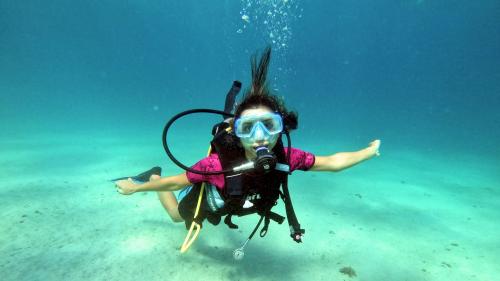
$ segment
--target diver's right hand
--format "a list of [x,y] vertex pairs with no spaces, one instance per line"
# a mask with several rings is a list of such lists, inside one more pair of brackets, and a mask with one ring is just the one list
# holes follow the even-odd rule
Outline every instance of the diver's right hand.
[[126,179],[128,180],[120,180],[115,182],[115,186],[116,186],[118,192],[124,195],[130,195],[136,192],[136,188],[137,184],[133,182],[134,181],[130,178]]

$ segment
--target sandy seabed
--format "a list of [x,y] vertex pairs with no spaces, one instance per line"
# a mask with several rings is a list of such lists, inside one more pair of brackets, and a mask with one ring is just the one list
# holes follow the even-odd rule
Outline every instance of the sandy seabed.
[[[498,280],[500,255],[500,176],[495,173],[498,163],[465,155],[429,159],[427,154],[416,151],[399,151],[383,146],[381,157],[340,173],[295,172],[289,180],[296,213],[306,233],[303,244],[295,244],[289,236],[288,226],[272,223],[265,239],[256,235],[246,247],[244,260],[235,262],[231,253],[244,242],[258,221],[256,216],[233,219],[241,228],[232,231],[223,224],[216,227],[205,223],[199,238],[186,255],[178,252],[187,232],[183,224],[172,224],[153,192],[125,196],[118,194],[109,179],[135,174],[156,165],[163,166],[165,176],[183,172],[167,160],[157,139],[130,139],[57,135],[22,139],[0,139],[0,209],[2,216],[0,223],[0,280],[233,280],[373,280],[396,281],[431,280],[474,280],[489,281]],[[282,202],[275,209],[284,215]],[[199,156],[189,154],[187,158],[195,160]]]

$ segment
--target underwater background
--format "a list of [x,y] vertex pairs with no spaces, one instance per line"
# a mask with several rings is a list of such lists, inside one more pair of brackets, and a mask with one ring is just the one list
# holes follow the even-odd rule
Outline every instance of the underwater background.
[[[498,280],[500,256],[500,147],[500,2],[496,0],[468,1],[464,0],[304,1],[290,0],[152,1],[18,1],[0,0],[0,213],[0,272],[3,280],[303,280]],[[206,224],[194,245],[185,255],[178,252],[186,232],[183,224],[172,224],[153,192],[124,196],[117,193],[110,179],[134,174],[161,165],[166,176],[183,172],[166,157],[161,141],[163,126],[175,114],[191,108],[223,109],[224,98],[233,80],[241,80],[245,90],[250,83],[250,57],[270,44],[273,50],[269,79],[273,91],[284,98],[288,107],[299,112],[299,129],[292,133],[292,146],[320,155],[361,149],[374,139],[382,139],[381,156],[340,173],[295,172],[289,181],[297,215],[306,232],[303,244],[295,244],[289,237],[288,225],[272,224],[266,238],[254,237],[247,247],[245,258],[239,262],[232,259],[232,251],[243,243],[255,225],[257,217],[237,218],[240,229],[234,232],[222,224],[216,227]],[[191,165],[206,155],[212,126],[222,118],[204,114],[185,117],[174,125],[168,139],[174,153],[182,162]],[[284,213],[282,203],[276,208]]]

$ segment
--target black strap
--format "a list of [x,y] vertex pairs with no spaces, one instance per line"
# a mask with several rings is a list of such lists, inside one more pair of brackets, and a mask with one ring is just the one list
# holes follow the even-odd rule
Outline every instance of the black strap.
[[260,233],[260,237],[264,237],[267,233],[270,221],[270,219],[268,215],[265,216],[265,221],[264,226],[261,231]]
[[265,216],[261,216],[258,223],[252,232],[248,239],[249,240],[251,240],[254,235],[259,227],[264,217]]
[[282,224],[284,221],[285,219],[286,218],[274,212],[269,211],[269,213],[267,215],[270,219],[278,223],[278,224]]
[[290,227],[290,235],[295,242],[300,243],[302,242],[301,238],[304,233],[305,235],[305,230],[300,228],[300,225],[294,211],[293,205],[290,196],[287,183],[288,178],[286,176],[285,178],[282,185],[286,212],[288,223]]
[[233,223],[232,222],[231,217],[232,219],[232,214],[228,214],[225,218],[224,221],[226,225],[228,225],[229,228],[234,229],[238,229],[238,225],[237,225]]

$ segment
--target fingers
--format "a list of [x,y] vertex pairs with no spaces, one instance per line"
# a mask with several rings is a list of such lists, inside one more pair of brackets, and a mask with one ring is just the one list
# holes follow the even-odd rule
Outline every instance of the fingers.
[[116,190],[117,192],[121,194],[124,194],[124,192],[121,187],[120,187],[118,183],[115,184]]
[[126,179],[128,180],[120,180],[115,182],[115,186],[117,190],[117,192],[123,195],[129,195],[134,193],[135,192],[134,187],[136,185],[132,179],[130,178]]
[[371,142],[370,142],[369,146],[373,146],[378,148],[379,146],[380,148],[381,142],[380,140],[375,140]]
[[381,143],[382,142],[378,139],[374,140],[368,145],[374,148],[375,150],[375,156],[380,156],[379,148]]
[[123,195],[128,195],[132,194],[132,192],[127,190],[120,187],[117,187],[117,192]]
[[[124,187],[125,185],[126,186],[127,181],[123,180],[122,180],[115,182],[116,191],[119,193],[123,195],[127,195],[128,194],[125,190]],[[131,180],[130,178],[127,180]],[[123,187],[122,184],[124,185]]]

